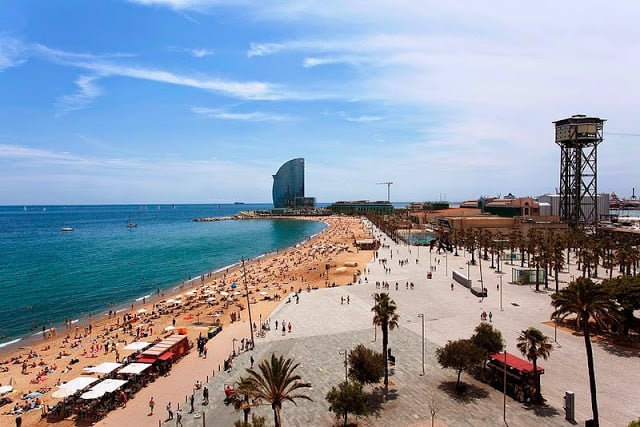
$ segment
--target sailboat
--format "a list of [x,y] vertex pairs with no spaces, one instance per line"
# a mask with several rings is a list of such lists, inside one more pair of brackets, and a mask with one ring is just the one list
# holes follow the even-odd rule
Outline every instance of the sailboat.
[[137,227],[137,223],[134,223],[132,220],[131,215],[129,215],[128,223],[127,224],[127,228],[132,229],[130,228],[135,228]]

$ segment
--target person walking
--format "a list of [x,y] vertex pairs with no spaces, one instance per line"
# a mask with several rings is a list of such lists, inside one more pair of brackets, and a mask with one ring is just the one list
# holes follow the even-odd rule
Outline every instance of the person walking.
[[150,413],[149,414],[150,416],[153,415],[153,412],[155,404],[153,397],[151,397],[149,402],[148,405],[150,409]]
[[249,367],[253,368],[254,363],[254,359],[252,355],[250,357],[250,362],[251,366]]
[[207,387],[205,386],[203,390],[203,405],[207,406],[209,402],[209,391]]
[[171,405],[171,402],[168,402],[166,408],[166,409],[168,413],[168,420],[174,419],[173,418],[173,413]]
[[21,427],[22,425],[22,417],[20,414],[16,416],[15,421],[16,427]]
[[176,427],[183,427],[182,420],[182,415],[180,410],[178,410],[176,414]]
[[192,395],[190,397],[190,401],[191,411],[189,412],[193,413],[194,411],[194,395],[192,392]]
[[282,324],[282,334],[283,336],[286,335],[286,326],[284,322]]
[[490,310],[488,317],[489,317],[489,321],[492,322],[492,319],[493,315],[491,311]]

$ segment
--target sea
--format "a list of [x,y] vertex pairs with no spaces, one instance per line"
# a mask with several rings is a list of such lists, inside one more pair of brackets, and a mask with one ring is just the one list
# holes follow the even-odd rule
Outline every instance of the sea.
[[[52,326],[64,325],[65,321],[82,323],[106,314],[110,310],[119,310],[152,298],[160,292],[173,290],[183,284],[196,281],[201,275],[225,269],[245,259],[254,258],[296,245],[321,232],[327,226],[323,222],[281,219],[225,220],[210,222],[193,222],[194,217],[229,217],[243,210],[264,210],[273,208],[271,204],[194,204],[190,205],[108,205],[76,206],[0,206],[0,350],[25,345],[29,338],[35,339]],[[61,232],[62,227],[71,227],[73,231]],[[137,227],[126,227],[133,222]]]

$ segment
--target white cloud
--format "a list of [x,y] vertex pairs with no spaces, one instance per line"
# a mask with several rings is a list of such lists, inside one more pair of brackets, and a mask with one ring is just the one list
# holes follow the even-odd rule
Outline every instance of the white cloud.
[[357,116],[353,116],[344,112],[339,112],[339,116],[343,118],[347,121],[349,122],[362,123],[366,123],[378,121],[382,120],[382,116],[367,115]]
[[201,58],[215,54],[213,49],[191,49],[190,51],[193,56],[199,58]]
[[19,66],[26,61],[27,57],[25,46],[19,41],[12,38],[4,37],[0,35],[0,72],[6,69]]
[[246,100],[262,100],[271,101],[294,100],[314,100],[335,98],[339,96],[324,92],[294,91],[284,88],[279,85],[266,82],[254,81],[235,81],[212,77],[179,74],[159,69],[141,67],[133,65],[129,65],[106,60],[105,56],[97,55],[72,53],[49,48],[43,45],[35,45],[39,54],[59,64],[89,70],[99,77],[119,76],[195,88],[217,93],[231,97]]
[[259,112],[243,113],[231,113],[218,109],[214,109],[203,107],[192,107],[191,110],[195,113],[208,117],[223,120],[253,121],[256,122],[264,122],[268,121],[275,122],[292,120],[292,117],[286,115],[282,115]]
[[92,103],[95,98],[103,94],[102,90],[94,82],[99,79],[99,77],[82,75],[75,82],[78,88],[78,91],[72,95],[63,96],[58,99],[56,106],[59,114],[62,114],[83,109]]

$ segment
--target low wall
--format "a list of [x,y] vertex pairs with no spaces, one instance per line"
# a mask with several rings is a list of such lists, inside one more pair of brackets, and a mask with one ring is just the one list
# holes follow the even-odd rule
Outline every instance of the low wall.
[[471,280],[469,279],[464,275],[454,270],[452,272],[452,276],[453,280],[466,287],[469,288],[471,287]]

